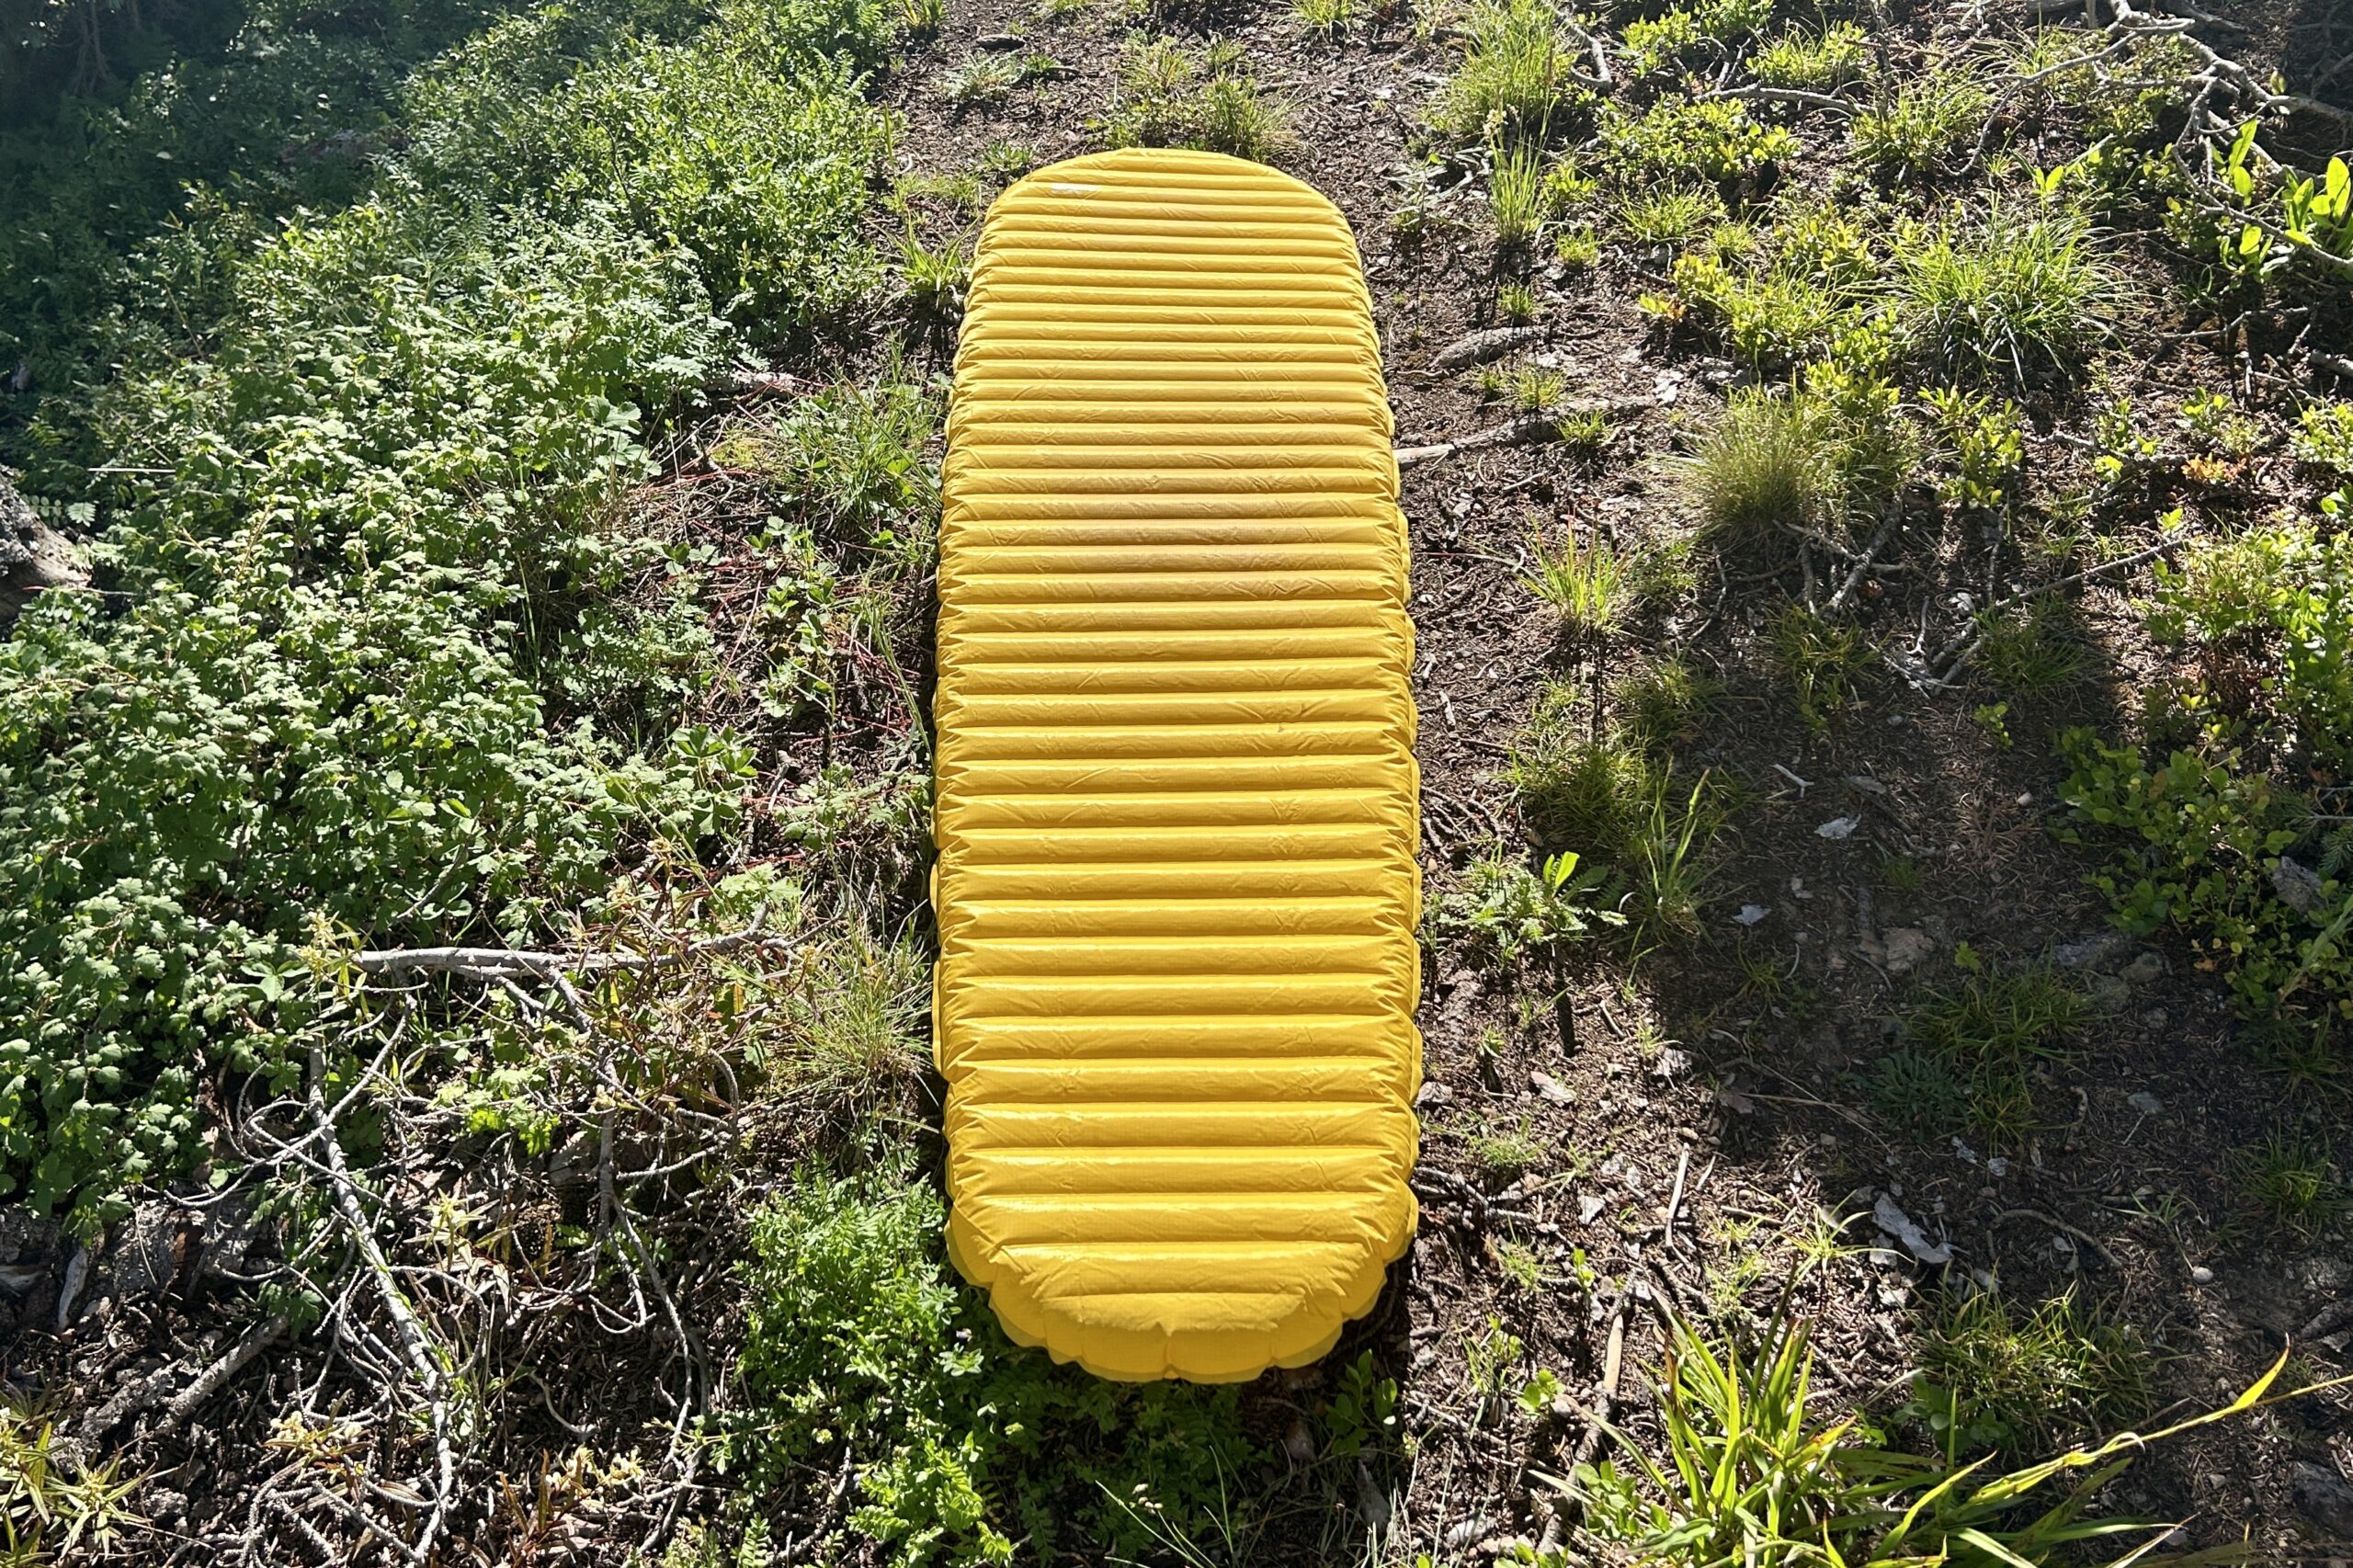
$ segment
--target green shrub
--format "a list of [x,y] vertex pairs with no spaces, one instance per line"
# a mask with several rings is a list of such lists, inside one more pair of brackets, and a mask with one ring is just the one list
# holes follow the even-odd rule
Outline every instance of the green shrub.
[[1698,177],[1722,182],[1753,177],[1794,152],[1797,143],[1787,129],[1760,123],[1736,100],[1694,101],[1669,97],[1635,117],[1611,108],[1603,114],[1596,163],[1627,186]]
[[884,23],[874,0],[729,0],[710,27],[681,44],[646,44],[590,66],[552,92],[518,94],[503,64],[517,46],[505,33],[547,25],[534,13],[493,29],[427,76],[410,93],[407,108],[418,129],[405,164],[413,176],[443,199],[497,203],[520,191],[537,210],[562,215],[588,203],[614,203],[632,231],[668,237],[694,259],[720,311],[757,333],[811,325],[870,291],[880,280],[879,265],[857,230],[869,200],[869,180],[892,140],[890,118],[858,97],[855,72],[877,61]]
[[1859,76],[1865,61],[1866,34],[1852,21],[1831,23],[1817,38],[1796,32],[1786,33],[1755,55],[1751,66],[1758,81],[1771,86],[1823,91]]
[[722,1468],[738,1478],[752,1499],[838,1473],[846,1452],[856,1463],[857,1489],[847,1530],[891,1564],[1008,1562],[1024,1539],[1029,1555],[1051,1560],[1059,1546],[1100,1560],[1210,1534],[1220,1513],[1248,1509],[1267,1472],[1264,1456],[1239,1429],[1236,1391],[1180,1384],[1115,1386],[1007,1344],[980,1293],[952,1281],[938,1253],[944,1211],[935,1189],[902,1170],[874,1169],[847,1177],[808,1167],[753,1215],[748,1312],[735,1377],[739,1401],[706,1422],[705,1435]]

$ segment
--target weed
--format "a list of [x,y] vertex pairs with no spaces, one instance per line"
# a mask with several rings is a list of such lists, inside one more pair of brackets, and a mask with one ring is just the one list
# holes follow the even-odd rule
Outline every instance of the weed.
[[1725,210],[1722,198],[1711,188],[1645,189],[1620,201],[1617,212],[1618,224],[1630,239],[1646,244],[1674,244],[1705,232],[1722,218]]
[[2107,335],[2123,297],[2122,284],[2109,261],[2097,251],[2086,222],[2063,210],[2042,209],[2025,215],[1999,208],[1974,223],[1944,222],[1895,246],[1890,308],[1904,349],[1958,373],[2022,384],[2043,375],[2072,381],[2092,348]]
[[1586,170],[1582,161],[1573,153],[1560,155],[1545,174],[1542,200],[1547,212],[1567,212],[1582,207],[1598,193],[1599,181]]
[[79,1561],[77,1548],[102,1552],[119,1526],[137,1517],[128,1501],[144,1477],[118,1480],[118,1465],[71,1459],[53,1440],[51,1422],[41,1413],[17,1403],[13,1397],[0,1403],[0,1561],[28,1568],[58,1561]]
[[1279,100],[1262,97],[1241,48],[1225,40],[1193,48],[1174,38],[1133,40],[1122,51],[1115,101],[1097,127],[1110,145],[1187,147],[1265,162],[1288,141],[1289,108]]
[[1490,1253],[1498,1271],[1507,1285],[1524,1293],[1532,1295],[1540,1290],[1543,1281],[1541,1261],[1534,1247],[1515,1238],[1497,1238],[1490,1244]]
[[1474,1403],[1476,1419],[1483,1422],[1497,1412],[1526,1351],[1522,1340],[1503,1329],[1500,1320],[1492,1318],[1483,1334],[1463,1333],[1461,1339],[1465,1363],[1464,1388]]
[[2152,1409],[2151,1348],[2139,1333],[2104,1312],[2081,1305],[2072,1292],[2021,1313],[1995,1290],[1980,1290],[1964,1297],[1949,1298],[1931,1320],[1916,1352],[1918,1365],[1905,1415],[1927,1426],[1938,1450],[1950,1460],[2018,1446],[2057,1444],[2146,1416]]
[[2014,740],[2007,724],[2008,705],[2006,701],[1977,705],[1972,710],[1972,719],[1995,744],[2004,750],[2013,749]]
[[1324,1414],[1327,1449],[1336,1457],[1347,1458],[1389,1448],[1398,1434],[1399,1387],[1394,1380],[1379,1377],[1371,1352],[1367,1351],[1343,1369],[1334,1396]]
[[1540,301],[1535,290],[1529,284],[1515,281],[1498,284],[1495,303],[1497,316],[1509,324],[1527,324],[1536,320],[1540,312]]
[[1917,858],[1909,856],[1881,853],[1876,862],[1878,879],[1882,886],[1890,892],[1901,894],[1917,893],[1926,884],[1926,869]]
[[1720,696],[1721,685],[1703,674],[1681,653],[1671,653],[1620,676],[1610,693],[1620,716],[1625,735],[1634,745],[1652,753],[1661,753],[1695,737]]
[[1293,0],[1292,12],[1295,19],[1305,31],[1324,36],[1336,36],[1346,31],[1357,19],[1358,9],[1358,0]]
[[960,111],[995,108],[1006,102],[1023,81],[1022,62],[1013,54],[986,51],[970,54],[942,79],[940,92],[946,102]]
[[902,36],[918,39],[928,39],[936,36],[944,25],[947,15],[947,0],[892,0],[892,18],[896,29]]
[[982,178],[999,183],[1007,182],[1025,175],[1035,165],[1036,154],[1029,149],[1013,142],[999,140],[992,142],[983,150],[974,165],[975,174]]
[[1496,147],[1488,197],[1499,243],[1506,246],[1525,244],[1535,238],[1548,214],[1549,187],[1541,167],[1540,148],[1530,142]]
[[1518,1176],[1543,1165],[1550,1152],[1545,1142],[1532,1131],[1530,1124],[1525,1121],[1511,1130],[1488,1124],[1466,1136],[1466,1147],[1482,1167],[1501,1176]]
[[2082,678],[2089,658],[2062,600],[2045,595],[2020,610],[1979,618],[1982,630],[1976,658],[1977,666],[2004,690],[2020,696],[2039,696],[2068,687]]
[[1605,635],[1620,627],[1631,605],[1631,562],[1628,555],[1597,535],[1581,546],[1573,528],[1563,528],[1556,545],[1541,528],[1531,530],[1528,543],[1533,569],[1520,580],[1555,611],[1563,632],[1581,638]]
[[1600,253],[1600,242],[1590,227],[1565,228],[1554,235],[1553,252],[1554,259],[1572,271],[1588,270],[1598,263]]
[[2237,1184],[2255,1210],[2274,1228],[2308,1242],[2353,1206],[2353,1200],[2337,1176],[2333,1154],[2325,1145],[2295,1136],[2274,1133],[2260,1143],[2240,1151],[2233,1162]]
[[901,275],[912,309],[919,315],[940,321],[951,320],[961,313],[971,275],[971,257],[961,239],[936,249],[923,244],[911,225],[901,243]]
[[1581,93],[1571,82],[1578,46],[1565,35],[1550,0],[1478,0],[1461,20],[1465,57],[1441,89],[1430,119],[1438,131],[1462,140],[1505,138],[1540,140],[1548,125]]
[[1513,742],[1505,772],[1542,843],[1578,845],[1599,853],[1615,853],[1633,844],[1637,827],[1646,819],[1654,784],[1654,767],[1643,753],[1612,737],[1589,738],[1579,716],[1585,695],[1567,683],[1552,683],[1540,695],[1529,729]]
[[1032,14],[1040,21],[1058,22],[1086,14],[1098,4],[1100,0],[1036,0]]
[[1773,86],[1824,92],[1859,76],[1865,62],[1867,38],[1862,29],[1852,22],[1834,22],[1816,37],[1789,31],[1753,56],[1750,67],[1759,82]]
[[1511,371],[1507,378],[1506,388],[1515,409],[1524,414],[1540,414],[1557,403],[1565,393],[1567,383],[1565,375],[1532,365],[1523,365]]
[[1461,938],[1472,959],[1497,970],[1509,970],[1529,954],[1557,952],[1561,947],[1588,934],[1596,925],[1622,924],[1622,916],[1593,906],[1589,900],[1598,886],[1598,876],[1580,869],[1579,857],[1572,851],[1549,857],[1534,870],[1500,846],[1472,860],[1464,872],[1464,887],[1432,905],[1432,928],[1440,938]]
[[[1678,1320],[1657,1390],[1669,1461],[1662,1466],[1637,1452],[1639,1470],[1620,1473],[1612,1462],[1584,1465],[1551,1483],[1585,1500],[1586,1530],[1640,1561],[1790,1568],[1816,1562],[1942,1562],[1972,1568],[2076,1560],[2076,1548],[2131,1535],[2145,1537],[2137,1549],[2108,1562],[2114,1568],[2140,1560],[2170,1527],[2083,1516],[2092,1501],[2147,1445],[2258,1406],[2286,1364],[2285,1357],[2230,1405],[2150,1434],[2129,1433],[2004,1475],[1890,1449],[1878,1432],[1857,1418],[1827,1419],[1817,1413],[1808,1324],[1778,1320],[1753,1344],[1709,1342]],[[1505,1562],[1567,1568],[1571,1558],[1522,1546]]]
[[1947,69],[1935,71],[1903,87],[1884,108],[1875,106],[1862,109],[1855,118],[1852,133],[1855,148],[1863,158],[1882,166],[1930,170],[1963,142],[1979,134],[1985,122],[1989,97],[1983,84],[1971,73]]
[[1491,364],[1481,367],[1474,381],[1482,402],[1494,402],[1501,400],[1510,388],[1511,381],[1510,373],[1502,366]]
[[1791,678],[1796,710],[1808,729],[1826,733],[1833,716],[1855,706],[1857,678],[1875,655],[1860,626],[1817,614],[1801,604],[1786,607],[1772,627],[1774,652]]
[[925,174],[904,174],[895,180],[884,203],[892,210],[906,216],[915,205],[929,202],[944,205],[961,216],[972,214],[981,208],[983,197],[979,174],[968,171]]
[[1879,1060],[1870,1075],[1869,1091],[1873,1107],[1891,1120],[1917,1134],[1939,1134],[1965,1125],[1969,1109],[1969,1092],[1949,1058],[1939,1052],[1904,1049]]
[[1668,67],[1681,53],[1697,46],[1701,36],[1696,19],[1688,9],[1671,6],[1655,17],[1636,17],[1629,21],[1620,34],[1630,71],[1638,77]]

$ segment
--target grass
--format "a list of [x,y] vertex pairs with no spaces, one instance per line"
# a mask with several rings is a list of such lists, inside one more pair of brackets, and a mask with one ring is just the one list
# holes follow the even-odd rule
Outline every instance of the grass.
[[1723,413],[1682,466],[1682,473],[1707,528],[1726,539],[1754,539],[1776,528],[1819,524],[1826,519],[1837,498],[1830,482],[1830,449],[1835,443],[1825,409],[1802,394],[1747,388],[1733,392]]
[[1548,214],[1548,187],[1541,164],[1540,150],[1533,144],[1524,143],[1496,147],[1489,190],[1489,202],[1499,243],[1506,246],[1523,245],[1534,240]]
[[1855,623],[1824,616],[1794,603],[1783,609],[1771,629],[1774,653],[1791,680],[1793,700],[1799,715],[1809,729],[1825,733],[1834,717],[1856,706],[1858,678],[1875,655],[1861,627]]
[[1620,717],[1622,733],[1638,747],[1652,753],[1661,753],[1694,738],[1721,697],[1721,685],[1699,671],[1687,655],[1676,652],[1643,665],[1619,677],[1611,688],[1611,699]]
[[1878,1061],[1867,1084],[1872,1108],[1892,1122],[1919,1135],[1938,1135],[1967,1124],[1970,1106],[1969,1090],[1949,1057],[1936,1051],[1902,1049]]
[[1261,95],[1242,46],[1231,40],[1215,40],[1198,46],[1165,37],[1133,40],[1122,51],[1113,103],[1097,128],[1111,146],[1188,147],[1262,162],[1270,159],[1289,140],[1290,108],[1279,99]]
[[961,314],[964,298],[971,278],[971,256],[961,239],[934,249],[923,244],[911,227],[901,242],[900,274],[913,311],[921,317],[936,321],[949,321]]
[[1722,813],[1708,796],[1709,778],[1703,774],[1685,797],[1672,790],[1670,774],[1654,773],[1648,787],[1648,810],[1637,827],[1630,863],[1632,869],[1633,942],[1637,955],[1660,941],[1697,936],[1707,890],[1713,878],[1713,862],[1708,849],[1722,822]]
[[1631,607],[1636,572],[1631,556],[1596,535],[1581,545],[1574,528],[1563,528],[1554,540],[1541,528],[1531,530],[1527,543],[1533,568],[1520,581],[1553,609],[1563,633],[1576,638],[1598,637],[1620,627]]
[[2275,1133],[2261,1142],[2240,1151],[2233,1161],[2236,1184],[2256,1213],[2272,1228],[2300,1240],[2310,1241],[2347,1211],[2353,1200],[2338,1177],[2333,1153],[2324,1143],[2299,1136]]
[[1866,63],[1867,35],[1853,22],[1835,22],[1816,36],[1791,30],[1753,55],[1750,68],[1759,82],[1767,85],[1824,92],[1859,77]]
[[1987,90],[1976,75],[1950,69],[1932,72],[1900,89],[1883,109],[1876,105],[1862,108],[1855,117],[1851,134],[1859,155],[1881,167],[1919,170],[1929,169],[1981,132],[1990,103]]
[[1358,0],[1293,0],[1292,15],[1302,28],[1312,34],[1336,36],[1345,31],[1357,20],[1359,11]]
[[1646,820],[1653,794],[1654,766],[1643,753],[1612,735],[1590,736],[1582,710],[1586,695],[1567,682],[1552,682],[1540,693],[1529,727],[1511,744],[1505,773],[1541,843],[1572,845],[1584,852],[1615,854],[1632,845],[1637,828]]
[[1947,1298],[1930,1319],[1919,1342],[1910,1412],[1928,1426],[1937,1449],[1952,1458],[1972,1457],[1988,1450],[2037,1451],[2144,1417],[2154,1409],[2153,1348],[2140,1333],[2109,1313],[2084,1304],[2071,1292],[2025,1311],[1994,1290]]
[[1530,415],[1541,413],[1556,404],[1566,392],[1567,381],[1564,375],[1535,365],[1521,365],[1506,376],[1503,390],[1517,411]]
[[1585,271],[1597,265],[1600,256],[1600,241],[1589,227],[1580,226],[1563,230],[1554,235],[1552,252],[1554,259],[1571,271]]
[[2047,596],[2035,600],[2023,610],[1980,619],[1984,630],[1975,662],[1978,668],[2005,691],[2022,697],[2043,695],[2070,687],[2083,678],[2090,655],[2071,620],[2063,601]]
[[[1934,993],[1910,1011],[1902,1021],[1904,1051],[1942,1063],[1945,1076],[1964,1089],[1968,1119],[1999,1148],[2020,1148],[2038,1124],[2031,1074],[2034,1064],[2062,1059],[2094,1016],[2093,1003],[2047,968],[2036,967],[2006,975],[1978,974],[1953,989]],[[1909,1062],[1892,1068],[1893,1056],[1881,1063],[1873,1097],[1887,1110],[1893,1096],[1909,1088],[1928,1096],[1893,1105],[1893,1114],[1924,1126],[1929,1115],[1942,1116],[1951,1110],[1926,1062]]]
[[1889,308],[1905,352],[1960,376],[2024,385],[2041,378],[2071,381],[2080,375],[2094,349],[2109,337],[2126,291],[2112,262],[2098,249],[2087,222],[2065,209],[2044,208],[2027,214],[1998,206],[1979,220],[1949,222],[1904,238],[1894,248]]
[[936,36],[944,25],[947,16],[947,0],[893,0],[892,10],[893,23],[901,36],[917,39],[928,39]]
[[[1605,1560],[1788,1568],[1824,1563],[1940,1562],[1968,1568],[2069,1562],[2125,1568],[2172,1528],[2093,1512],[2094,1500],[2149,1445],[2263,1403],[2287,1358],[2228,1406],[2146,1435],[2130,1432],[2005,1473],[1894,1450],[1862,1419],[1823,1411],[1807,1324],[1777,1318],[1758,1336],[1711,1341],[1677,1318],[1656,1388],[1666,1462],[1636,1449],[1625,1460],[1582,1466],[1549,1483],[1583,1499],[1588,1533],[1619,1549]],[[1513,1561],[1543,1568],[1568,1568],[1591,1557],[1522,1550]]]
[[1578,47],[1563,35],[1554,8],[1545,0],[1479,0],[1461,20],[1464,59],[1441,88],[1430,119],[1442,133],[1467,140],[1500,133],[1517,139],[1540,139],[1553,119],[1580,91],[1570,79]]
[[1722,199],[1711,187],[1689,187],[1643,191],[1621,200],[1617,210],[1618,225],[1629,239],[1646,244],[1673,244],[1696,237],[1723,220],[1725,210]]
[[1524,1121],[1515,1129],[1488,1125],[1469,1133],[1464,1141],[1468,1151],[1482,1168],[1499,1176],[1517,1176],[1543,1165],[1551,1154],[1547,1142],[1533,1131],[1530,1123]]
[[1518,281],[1510,281],[1498,284],[1495,299],[1495,309],[1498,318],[1508,324],[1524,325],[1534,322],[1540,313],[1540,299],[1534,288],[1528,283]]

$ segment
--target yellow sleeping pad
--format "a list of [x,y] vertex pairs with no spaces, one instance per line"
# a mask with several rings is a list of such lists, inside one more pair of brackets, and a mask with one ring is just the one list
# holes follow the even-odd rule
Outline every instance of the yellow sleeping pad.
[[938,585],[935,1054],[948,1085],[949,1254],[1016,1337],[1108,1378],[1233,1381],[1317,1358],[1370,1305],[1415,1225],[1418,883],[1407,556],[1376,335],[1351,234],[1334,207],[1302,184],[1261,166],[1209,153],[1128,151],[1065,162],[1023,178],[995,203],[981,237],[953,382]]

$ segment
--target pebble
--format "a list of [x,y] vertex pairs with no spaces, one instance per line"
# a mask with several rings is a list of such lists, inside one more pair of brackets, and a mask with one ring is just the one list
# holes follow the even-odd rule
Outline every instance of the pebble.
[[2189,1274],[2194,1284],[2204,1285],[2211,1284],[2214,1279],[2213,1270],[2204,1266],[2192,1266]]

